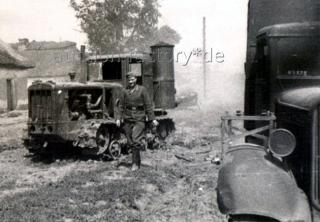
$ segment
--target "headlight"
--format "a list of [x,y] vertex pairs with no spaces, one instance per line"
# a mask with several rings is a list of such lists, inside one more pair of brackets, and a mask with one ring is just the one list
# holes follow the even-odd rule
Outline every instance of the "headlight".
[[294,135],[289,131],[285,129],[277,129],[270,133],[268,144],[270,151],[277,156],[284,157],[290,155],[294,150],[296,146],[296,139]]

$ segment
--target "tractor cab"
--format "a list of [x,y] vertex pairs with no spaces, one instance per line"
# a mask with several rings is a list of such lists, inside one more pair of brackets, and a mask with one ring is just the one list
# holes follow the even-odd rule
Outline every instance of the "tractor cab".
[[153,79],[148,79],[148,75],[152,77],[152,69],[150,70],[147,66],[153,61],[149,54],[145,53],[135,53],[127,54],[112,54],[91,56],[87,58],[88,76],[88,81],[98,81],[117,82],[121,83],[125,88],[126,84],[126,74],[130,71],[134,71],[137,75],[137,80],[138,84],[142,85],[148,85],[148,81]]

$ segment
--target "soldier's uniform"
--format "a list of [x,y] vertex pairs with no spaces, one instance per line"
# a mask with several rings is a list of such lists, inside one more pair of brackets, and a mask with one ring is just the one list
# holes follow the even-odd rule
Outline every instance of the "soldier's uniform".
[[148,121],[153,121],[155,118],[153,110],[152,103],[145,87],[140,85],[136,85],[133,89],[126,88],[124,91],[119,105],[120,117],[123,121],[123,128],[125,132],[126,136],[128,140],[128,144],[132,150],[132,163],[140,167],[141,160],[140,155],[140,151],[142,147],[142,140],[144,137],[145,122],[147,118]]

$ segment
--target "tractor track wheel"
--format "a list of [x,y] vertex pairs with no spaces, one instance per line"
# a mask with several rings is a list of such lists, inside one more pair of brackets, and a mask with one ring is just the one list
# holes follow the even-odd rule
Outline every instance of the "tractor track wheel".
[[173,123],[172,119],[161,119],[163,120],[159,120],[159,124],[157,128],[157,133],[160,139],[162,140],[167,139],[165,138],[169,136],[169,134],[173,132],[175,128],[174,125],[174,121]]
[[98,130],[96,136],[96,141],[98,149],[98,150],[97,154],[100,155],[105,153],[108,149],[110,142],[110,134],[109,129],[105,126],[101,126]]
[[121,155],[121,145],[117,140],[113,140],[113,142],[112,140],[108,148],[108,153],[112,159],[118,159]]

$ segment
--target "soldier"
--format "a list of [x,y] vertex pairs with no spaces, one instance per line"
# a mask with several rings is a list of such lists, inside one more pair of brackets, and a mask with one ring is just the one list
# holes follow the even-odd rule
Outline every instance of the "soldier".
[[154,126],[158,126],[158,122],[155,119],[152,103],[145,87],[137,84],[137,78],[134,72],[129,72],[127,75],[127,87],[124,91],[120,99],[119,108],[119,114],[116,118],[116,123],[119,128],[122,122],[123,124],[123,128],[127,137],[128,143],[132,150],[132,171],[139,170],[141,162],[140,151],[143,145],[142,140],[144,137],[145,122],[147,118],[147,120],[151,121]]

